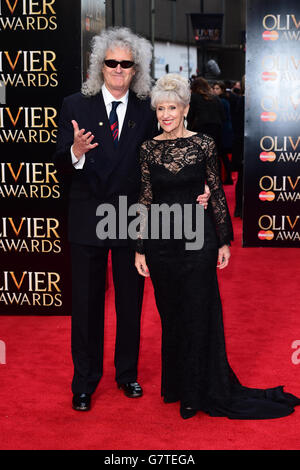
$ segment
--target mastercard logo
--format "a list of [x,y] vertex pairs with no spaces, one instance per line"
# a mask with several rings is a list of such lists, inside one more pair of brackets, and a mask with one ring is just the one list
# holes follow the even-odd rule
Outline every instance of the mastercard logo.
[[259,199],[262,201],[273,201],[275,197],[275,196],[274,192],[270,191],[263,191],[259,193]]
[[278,39],[279,35],[277,31],[264,31],[262,35],[263,39],[265,40],[269,40],[274,41]]
[[276,81],[277,79],[277,73],[275,72],[266,72],[266,71],[262,73],[262,80],[267,81]]
[[263,112],[261,115],[261,120],[264,122],[272,122],[276,120],[277,118],[277,114],[273,112]]
[[261,152],[260,155],[260,160],[263,162],[273,162],[276,158],[276,154],[273,152]]
[[268,231],[261,230],[258,234],[258,238],[262,240],[272,240],[274,237],[274,233],[270,230],[266,230]]

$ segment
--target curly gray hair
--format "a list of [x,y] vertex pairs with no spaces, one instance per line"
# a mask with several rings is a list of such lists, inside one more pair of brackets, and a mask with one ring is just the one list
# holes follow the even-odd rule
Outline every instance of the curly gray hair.
[[151,95],[151,104],[154,109],[160,103],[164,101],[171,101],[178,102],[185,107],[189,104],[191,95],[191,91],[189,81],[185,78],[178,74],[174,73],[169,73],[159,78],[152,90]]
[[150,74],[150,65],[152,58],[152,45],[145,39],[132,33],[130,29],[122,27],[113,27],[103,31],[92,39],[92,48],[88,73],[88,79],[82,84],[82,93],[86,96],[92,96],[97,94],[100,90],[104,82],[102,69],[107,50],[112,50],[117,47],[127,49],[131,51],[135,65],[135,74],[132,80],[130,87],[137,95],[140,99],[149,96],[151,90],[152,82]]

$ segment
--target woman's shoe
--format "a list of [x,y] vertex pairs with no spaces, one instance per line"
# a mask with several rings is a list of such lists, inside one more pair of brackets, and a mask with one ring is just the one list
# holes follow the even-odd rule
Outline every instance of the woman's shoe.
[[186,408],[182,406],[180,408],[180,414],[183,419],[187,419],[191,418],[196,415],[197,411],[198,410],[190,408]]
[[242,211],[240,209],[236,208],[234,212],[234,217],[238,217],[242,218]]

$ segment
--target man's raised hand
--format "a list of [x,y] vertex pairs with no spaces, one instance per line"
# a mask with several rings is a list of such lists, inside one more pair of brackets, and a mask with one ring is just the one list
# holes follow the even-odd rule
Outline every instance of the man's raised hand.
[[78,160],[85,154],[90,150],[98,146],[100,144],[96,143],[92,143],[94,136],[91,132],[86,132],[85,134],[85,129],[79,129],[78,123],[74,120],[71,120],[72,123],[74,131],[74,142],[72,148],[73,152],[75,156]]

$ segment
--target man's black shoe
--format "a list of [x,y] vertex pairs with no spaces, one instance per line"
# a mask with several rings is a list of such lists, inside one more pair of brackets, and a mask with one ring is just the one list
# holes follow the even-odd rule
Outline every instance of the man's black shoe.
[[197,410],[195,409],[190,408],[186,408],[182,406],[180,408],[180,414],[183,419],[187,419],[191,418],[197,414]]
[[129,382],[131,383],[119,384],[118,383],[118,388],[122,390],[127,397],[131,398],[135,398],[140,397],[143,395],[143,391],[140,385],[136,382]]
[[81,411],[86,411],[90,410],[91,404],[91,395],[89,394],[83,393],[81,394],[75,394],[73,395],[72,406],[74,410]]

